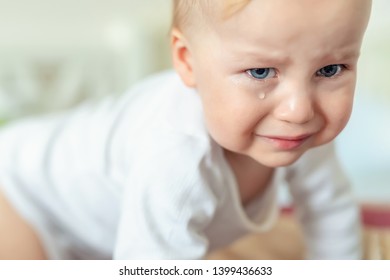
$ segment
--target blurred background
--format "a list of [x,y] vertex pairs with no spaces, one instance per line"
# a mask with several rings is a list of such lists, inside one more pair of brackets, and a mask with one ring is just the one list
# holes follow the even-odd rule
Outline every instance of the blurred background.
[[[132,84],[145,76],[171,66],[169,51],[169,32],[172,0],[0,0],[0,124],[23,116],[65,109],[74,105],[87,98],[99,98],[109,94],[121,94]],[[390,79],[387,75],[390,67],[390,0],[374,0],[372,16],[362,52],[354,110],[350,123],[336,142],[340,157],[351,179],[359,199],[366,201],[377,201],[390,202],[390,103]]]
[[170,66],[168,35],[170,23],[171,7],[171,0],[9,0],[0,0],[0,119],[8,119],[25,115],[61,109],[71,106],[86,98],[94,98],[109,94],[120,94],[136,81],[148,74]]

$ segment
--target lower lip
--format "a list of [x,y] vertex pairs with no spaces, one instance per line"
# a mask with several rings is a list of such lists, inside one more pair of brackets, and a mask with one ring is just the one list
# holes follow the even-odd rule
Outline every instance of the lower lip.
[[291,150],[296,149],[303,145],[307,140],[310,137],[306,137],[301,139],[294,140],[290,140],[277,138],[266,137],[262,137],[272,144],[278,148],[284,150]]

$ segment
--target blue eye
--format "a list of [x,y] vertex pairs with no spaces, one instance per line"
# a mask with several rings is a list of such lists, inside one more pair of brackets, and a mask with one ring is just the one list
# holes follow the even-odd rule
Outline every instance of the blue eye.
[[333,64],[335,65],[329,65],[322,68],[316,72],[317,77],[318,76],[322,76],[328,78],[338,75],[342,70],[345,66],[343,65],[337,64]]
[[246,71],[250,76],[254,78],[259,80],[263,80],[269,78],[275,77],[276,76],[276,72],[274,68],[253,68],[255,69],[250,69]]

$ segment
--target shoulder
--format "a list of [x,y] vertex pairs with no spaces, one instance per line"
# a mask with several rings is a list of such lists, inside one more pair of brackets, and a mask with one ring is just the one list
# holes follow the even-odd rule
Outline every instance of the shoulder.
[[145,140],[144,143],[138,145],[135,157],[137,160],[137,170],[143,170],[153,172],[154,178],[159,177],[166,177],[167,180],[173,180],[180,177],[193,177],[197,174],[199,169],[211,159],[212,150],[208,142],[198,138],[183,134],[165,132],[164,135],[159,134],[158,138]]
[[129,147],[129,154],[134,154],[133,146],[148,148],[148,152],[141,154],[146,155],[154,153],[161,154],[168,154],[173,157],[179,150],[183,149],[186,151],[180,151],[182,156],[188,151],[193,154],[202,151],[204,153],[210,143],[210,139],[204,121],[202,106],[199,96],[195,90],[187,87],[183,84],[177,74],[172,71],[166,71],[150,77],[136,85],[125,94],[123,101],[121,105],[122,109],[120,115],[116,122],[116,129],[118,142],[122,143],[124,147]]
[[173,70],[169,69],[170,70],[166,70],[156,73],[152,74],[142,79],[129,87],[129,88],[126,92],[127,95],[136,92],[146,92],[150,91],[156,94],[165,91],[170,91],[174,88],[177,88],[183,85],[177,73]]
[[206,194],[211,198],[223,188],[223,183],[226,180],[223,173],[223,159],[219,147],[205,140],[189,135],[180,134],[169,137],[164,137],[163,143],[157,140],[155,144],[144,143],[145,145],[136,147],[137,151],[127,169],[128,170],[127,177],[129,181],[127,185],[132,186],[136,186],[142,191],[158,193],[161,199],[167,196],[191,193],[191,198],[202,197]]

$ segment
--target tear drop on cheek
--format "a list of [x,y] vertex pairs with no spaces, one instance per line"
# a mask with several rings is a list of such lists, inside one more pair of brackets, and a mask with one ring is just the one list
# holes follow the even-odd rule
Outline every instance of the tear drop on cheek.
[[258,96],[258,98],[262,100],[265,99],[266,95],[265,93],[260,93]]

